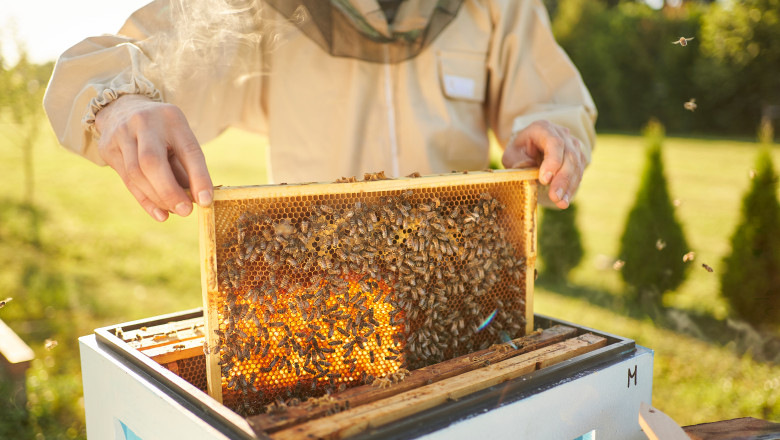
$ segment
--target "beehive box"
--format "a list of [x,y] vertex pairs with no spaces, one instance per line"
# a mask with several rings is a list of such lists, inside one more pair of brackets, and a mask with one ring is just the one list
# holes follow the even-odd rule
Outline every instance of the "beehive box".
[[[259,414],[243,417],[206,395],[206,363],[202,347],[205,339],[203,309],[195,309],[94,330],[100,348],[93,346],[116,362],[108,362],[119,367],[111,374],[102,370],[108,365],[87,360],[85,366],[85,395],[90,433],[102,438],[113,435],[113,425],[104,421],[117,419],[143,424],[151,429],[143,431],[143,438],[171,438],[171,427],[150,428],[151,424],[139,422],[139,411],[150,417],[160,417],[159,411],[168,407],[169,401],[161,407],[151,403],[163,395],[174,396],[174,402],[185,403],[186,419],[202,428],[207,424],[232,438],[260,439],[339,438],[410,438],[468,422],[467,432],[502,432],[510,438],[517,435],[516,425],[537,430],[549,424],[549,408],[567,408],[573,395],[569,385],[580,381],[580,389],[597,390],[606,400],[594,404],[595,395],[589,395],[591,412],[585,415],[578,411],[581,422],[566,429],[567,435],[536,435],[535,438],[569,438],[593,428],[594,420],[609,414],[606,431],[618,433],[614,427],[614,411],[605,411],[601,405],[620,406],[624,418],[635,423],[635,411],[625,407],[626,366],[629,381],[636,377],[636,359],[625,355],[636,351],[633,341],[538,315],[534,317],[535,331],[522,337],[406,373],[400,370],[372,383],[295,403],[294,399],[271,404]],[[151,380],[151,394],[144,399],[131,390],[129,382]],[[539,406],[537,399],[528,399],[541,393],[558,403]],[[513,420],[502,429],[496,427],[494,409],[504,413],[498,419]],[[636,406],[651,394],[647,386],[641,394],[634,396]],[[646,382],[651,376],[651,364],[639,365]],[[591,375],[606,368],[614,373]],[[507,406],[512,406],[511,415],[507,416]],[[630,438],[616,433],[615,438]],[[125,393],[134,393],[130,401]]]
[[376,381],[394,373],[424,367],[521,336],[533,329],[533,284],[535,257],[536,170],[502,170],[392,179],[383,179],[377,174],[366,175],[363,182],[348,178],[338,183],[216,188],[213,206],[200,210],[200,225],[208,391],[211,396],[243,415],[267,411],[278,403],[315,397]]

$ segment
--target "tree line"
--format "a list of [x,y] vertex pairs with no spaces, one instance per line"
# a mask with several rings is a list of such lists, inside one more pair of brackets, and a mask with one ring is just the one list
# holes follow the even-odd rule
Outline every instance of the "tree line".
[[[665,7],[657,11],[642,3],[629,1],[613,2],[590,0],[546,0],[556,37],[580,71],[599,110],[598,129],[637,131],[652,117],[661,121],[670,133],[689,133],[723,135],[754,136],[762,117],[777,120],[780,114],[780,0],[748,0],[713,2],[686,2],[677,7]],[[693,37],[686,45],[674,44],[682,37]],[[695,109],[686,109],[684,104],[695,98]]]

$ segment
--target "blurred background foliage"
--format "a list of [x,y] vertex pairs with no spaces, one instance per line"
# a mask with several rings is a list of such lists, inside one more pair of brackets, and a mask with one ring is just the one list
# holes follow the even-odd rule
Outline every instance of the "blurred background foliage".
[[[540,277],[535,302],[537,311],[632,338],[656,351],[654,403],[683,424],[746,416],[780,418],[780,346],[735,315],[721,295],[715,277],[700,270],[663,298],[664,317],[652,316],[631,301],[611,264],[618,253],[619,231],[631,205],[645,151],[639,131],[652,117],[662,122],[670,138],[665,152],[672,196],[686,201],[678,211],[697,254],[720,270],[719,260],[731,251],[728,235],[737,223],[740,196],[747,185],[754,144],[733,139],[753,139],[761,117],[775,125],[780,112],[780,0],[758,0],[703,2],[681,1],[655,9],[642,2],[611,0],[545,0],[557,38],[580,70],[599,110],[599,145],[577,200],[577,226],[567,232],[581,237],[581,244],[560,265],[559,275]],[[0,386],[0,438],[85,438],[85,431],[77,339],[98,327],[198,307],[201,301],[195,216],[159,225],[146,217],[114,174],[60,149],[42,113],[41,100],[54,63],[31,64],[21,49],[18,61],[0,60],[0,173],[4,186],[0,207],[0,297],[13,297],[0,315],[35,351],[36,358],[27,374],[27,407],[17,408]],[[206,150],[215,184],[258,184],[265,181],[265,148],[261,140],[242,132],[229,131]],[[562,216],[544,214],[549,222],[575,222],[573,210]],[[682,36],[695,38],[686,47],[671,44]],[[699,108],[687,112],[682,104],[694,97]],[[46,340],[58,340],[57,347],[46,349]],[[767,146],[776,161],[779,154]]]
[[[780,0],[756,0],[708,2],[684,2],[679,6],[655,10],[643,3],[625,1],[612,4],[596,0],[546,0],[552,15],[554,32],[559,42],[579,68],[599,110],[598,129],[638,131],[652,116],[660,120],[670,134],[753,135],[762,115],[776,118],[780,116],[780,8]],[[694,113],[682,112],[683,103],[694,97],[699,107]],[[672,43],[681,37],[695,37],[685,48]]]
[[662,148],[665,134],[662,125],[653,119],[644,130],[644,136],[647,141],[645,164],[635,201],[626,219],[625,226],[620,239],[620,258],[624,265],[620,272],[624,281],[630,288],[633,297],[647,310],[664,305],[662,299],[664,292],[675,290],[684,282],[689,265],[682,258],[690,249],[682,226],[678,220],[673,201],[669,191],[662,153]]

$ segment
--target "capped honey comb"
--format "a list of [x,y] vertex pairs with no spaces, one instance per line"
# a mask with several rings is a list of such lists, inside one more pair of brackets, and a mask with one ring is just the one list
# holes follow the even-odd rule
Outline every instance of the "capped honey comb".
[[280,410],[305,399],[372,382],[404,368],[413,370],[521,336],[533,328],[532,298],[535,246],[536,170],[503,170],[381,180],[382,174],[367,175],[364,180],[342,179],[337,183],[216,188],[213,207],[200,209],[202,267],[206,321],[208,387],[210,395],[236,411],[247,415]]

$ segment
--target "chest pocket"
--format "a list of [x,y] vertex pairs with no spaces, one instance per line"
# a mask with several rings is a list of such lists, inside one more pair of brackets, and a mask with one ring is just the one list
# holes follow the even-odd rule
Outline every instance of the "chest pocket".
[[477,52],[438,51],[437,56],[441,88],[444,95],[450,99],[484,103],[487,76],[486,69],[486,54]]

